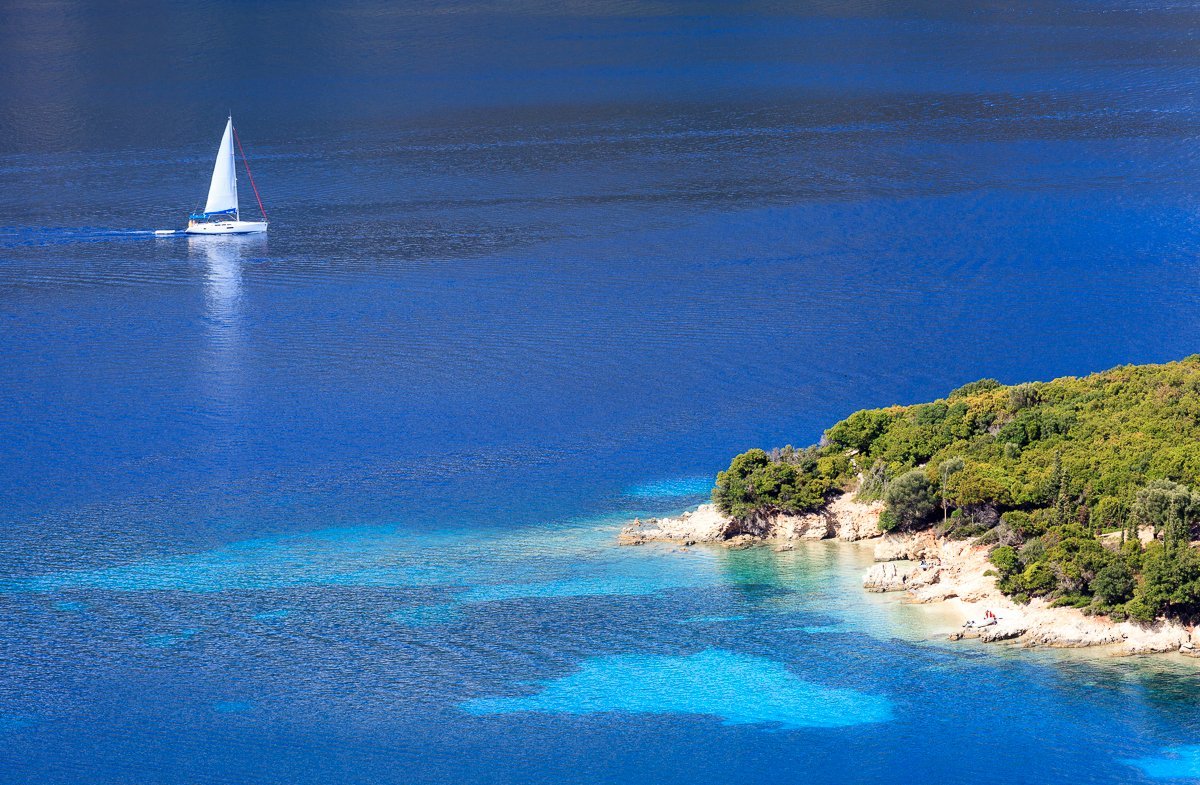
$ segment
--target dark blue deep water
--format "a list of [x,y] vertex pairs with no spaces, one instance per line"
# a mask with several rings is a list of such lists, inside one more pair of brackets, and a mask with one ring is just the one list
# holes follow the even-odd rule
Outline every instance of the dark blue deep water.
[[[594,1],[106,4],[0,1],[0,783],[863,783],[1138,782],[1200,774],[1200,674],[1192,663],[1113,661],[926,641],[946,620],[857,590],[869,552],[821,543],[789,553],[614,548],[615,529],[632,515],[679,510],[702,501],[711,475],[744,448],[816,441],[824,427],[859,407],[926,400],[984,375],[1015,383],[1200,352],[1200,46],[1200,7],[1171,0],[747,3]],[[226,111],[232,110],[272,222],[267,238],[153,238],[202,201]]]

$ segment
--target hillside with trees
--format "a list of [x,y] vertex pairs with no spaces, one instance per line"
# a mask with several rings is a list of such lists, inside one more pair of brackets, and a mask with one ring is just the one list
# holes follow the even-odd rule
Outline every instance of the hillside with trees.
[[969,384],[932,403],[857,411],[828,430],[819,444],[803,449],[751,450],[734,458],[729,468],[718,475],[712,498],[722,513],[738,518],[769,512],[803,512],[819,509],[834,495],[851,490],[862,500],[882,499],[885,504],[879,525],[886,530],[935,529],[939,535],[989,546],[999,588],[1019,602],[1035,596],[1113,617],[1149,621],[1162,615],[1186,619],[1200,614],[1200,552],[1193,545],[1200,516],[1200,357],[1159,365],[1123,366],[1085,377],[1006,386],[990,378]]

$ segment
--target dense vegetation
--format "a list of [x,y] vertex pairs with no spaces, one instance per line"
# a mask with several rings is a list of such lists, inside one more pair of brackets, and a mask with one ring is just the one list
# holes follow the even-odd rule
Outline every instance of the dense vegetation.
[[833,494],[854,489],[860,498],[885,500],[881,528],[914,529],[935,526],[945,537],[974,537],[989,545],[1000,589],[1021,602],[1035,596],[1101,613],[1147,621],[1163,614],[1186,618],[1200,614],[1200,553],[1191,545],[1200,514],[1200,442],[1200,355],[1164,365],[1124,366],[1086,377],[1007,386],[990,379],[971,383],[932,403],[858,411],[828,430],[819,444],[805,449],[753,450],[738,456],[719,476],[712,496],[721,511],[736,517],[817,509]]

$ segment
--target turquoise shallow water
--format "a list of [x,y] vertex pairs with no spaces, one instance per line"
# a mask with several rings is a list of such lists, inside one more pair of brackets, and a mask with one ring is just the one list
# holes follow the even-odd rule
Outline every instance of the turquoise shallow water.
[[1160,780],[1200,780],[1200,745],[1166,748],[1162,754],[1157,756],[1133,759],[1125,762],[1142,771],[1149,777]]
[[632,555],[614,549],[615,530],[624,517],[600,519],[583,524],[567,522],[559,528],[526,527],[505,531],[453,531],[415,535],[401,526],[335,529],[240,542],[202,553],[159,558],[93,571],[73,571],[1,582],[0,591],[45,593],[87,589],[114,592],[178,591],[195,592],[257,591],[328,586],[392,588],[443,588],[465,602],[531,597],[561,597],[612,594],[647,594],[670,588],[710,585],[718,579],[711,555],[697,551],[682,556],[649,548]]
[[778,661],[717,650],[709,650],[678,657],[626,655],[585,661],[577,673],[552,682],[535,694],[527,697],[475,699],[464,704],[466,711],[476,714],[499,714],[521,712],[580,714],[607,712],[713,715],[730,724],[765,724],[787,729],[814,727],[840,727],[891,720],[891,708],[885,698],[851,690],[823,687],[800,680]]
[[714,478],[709,476],[699,476],[665,480],[639,484],[627,489],[626,493],[631,497],[638,498],[688,497],[707,496],[713,487]]

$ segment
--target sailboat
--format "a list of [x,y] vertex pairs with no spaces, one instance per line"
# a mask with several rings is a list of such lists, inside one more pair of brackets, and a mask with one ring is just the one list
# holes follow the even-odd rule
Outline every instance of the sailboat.
[[[230,116],[227,122],[217,155],[206,204],[203,212],[190,214],[186,234],[244,234],[265,232],[268,226],[264,210],[243,152],[242,156],[251,185],[259,205],[263,221],[241,221],[238,200],[236,168],[233,150],[236,133]],[[237,146],[241,149],[240,139]]]

